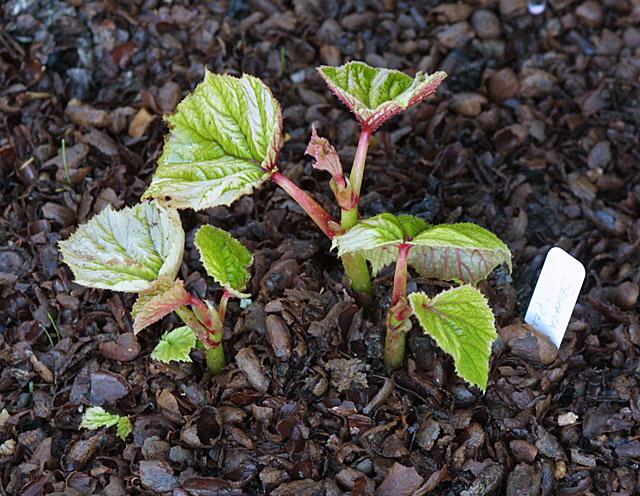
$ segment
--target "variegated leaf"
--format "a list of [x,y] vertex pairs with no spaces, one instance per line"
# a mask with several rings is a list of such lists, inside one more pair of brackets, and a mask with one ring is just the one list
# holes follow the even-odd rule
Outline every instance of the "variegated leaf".
[[150,187],[143,197],[153,197],[177,208],[192,208],[197,210],[220,205],[229,205],[239,197],[250,192],[264,181],[275,167],[276,159],[282,143],[282,117],[279,105],[266,85],[256,78],[246,75],[239,78],[207,72],[204,81],[178,105],[176,113],[167,118],[171,130]]
[[153,291],[141,293],[135,303],[131,312],[134,319],[133,330],[136,333],[166,316],[182,306],[188,305],[191,297],[185,288],[183,281],[177,280],[172,283],[168,281],[164,284],[160,284]]
[[499,238],[489,231],[473,223],[459,223],[431,226],[419,234],[410,242],[413,246],[409,254],[408,262],[421,276],[436,279],[475,284],[486,277],[498,266],[505,262],[511,271],[511,254],[509,249]]
[[362,62],[353,61],[338,67],[324,66],[317,68],[331,90],[354,114],[363,127],[372,132],[387,120],[404,110],[422,101],[435,92],[439,85],[446,77],[446,73],[440,71],[430,75],[417,73],[415,77],[411,77],[400,71],[382,68],[372,67]]
[[81,226],[66,240],[59,243],[60,250],[64,261],[71,269],[78,284],[90,287],[129,292],[141,292],[153,289],[159,279],[174,279],[182,262],[184,245],[184,234],[178,212],[171,208],[161,206],[154,202],[144,202],[115,212],[110,206]]

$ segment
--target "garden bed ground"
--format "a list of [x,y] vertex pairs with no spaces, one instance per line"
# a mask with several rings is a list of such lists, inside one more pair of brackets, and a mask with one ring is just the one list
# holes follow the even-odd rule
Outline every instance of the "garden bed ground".
[[[440,494],[445,495],[638,495],[640,454],[640,332],[637,309],[640,250],[639,92],[640,6],[636,0],[550,1],[544,16],[532,17],[521,0],[437,4],[431,1],[243,0],[200,2],[10,0],[0,5],[0,369],[0,493],[5,494],[150,494],[164,491],[179,495],[370,495]],[[220,293],[203,273],[193,246],[193,230],[206,221],[229,230],[255,253],[251,306],[244,310],[232,303],[226,337],[230,366],[215,379],[204,372],[202,354],[194,351],[194,363],[168,367],[148,358],[160,334],[178,325],[169,318],[133,337],[129,314],[132,296],[82,288],[71,283],[69,270],[60,264],[56,244],[103,207],[134,204],[150,180],[166,129],[161,118],[210,71],[255,74],[265,80],[284,107],[286,140],[280,168],[328,207],[332,205],[324,174],[312,170],[304,151],[312,122],[336,145],[346,164],[354,154],[356,123],[324,86],[313,67],[351,59],[408,71],[445,69],[450,76],[433,99],[386,125],[372,142],[362,205],[366,216],[383,211],[410,212],[431,222],[474,221],[494,231],[511,246],[514,257],[513,277],[502,270],[483,286],[502,326],[520,323],[545,255],[551,246],[561,246],[586,264],[588,277],[560,353],[517,326],[495,343],[490,382],[486,395],[467,387],[455,374],[450,360],[414,328],[406,368],[388,377],[380,363],[384,311],[390,297],[391,271],[378,278],[376,302],[355,301],[345,288],[341,267],[327,241],[284,193],[269,185],[231,207],[181,215],[188,234],[184,271],[191,291],[216,298]],[[100,403],[135,420],[134,434],[122,443],[112,431],[78,431],[83,406]],[[247,377],[232,356],[249,345],[265,377]],[[430,282],[418,280],[408,288],[434,289]],[[62,162],[61,140],[65,138],[67,167]]]

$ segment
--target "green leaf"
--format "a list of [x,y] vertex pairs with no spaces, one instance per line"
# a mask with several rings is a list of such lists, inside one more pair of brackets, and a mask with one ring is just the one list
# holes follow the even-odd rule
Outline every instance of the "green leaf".
[[210,225],[204,225],[197,232],[195,236],[195,244],[199,251],[203,265],[208,274],[235,296],[239,298],[245,298],[250,295],[243,293],[250,278],[249,268],[253,261],[253,256],[249,250],[226,231]]
[[183,258],[184,234],[179,216],[176,210],[159,205],[155,202],[144,202],[115,212],[110,206],[78,228],[68,239],[59,243],[60,250],[64,261],[71,269],[78,284],[90,287],[129,292],[140,292],[152,289],[159,278],[175,279]]
[[432,299],[422,292],[409,294],[409,299],[413,312],[426,333],[434,339],[440,348],[453,356],[457,374],[470,383],[478,386],[485,392],[488,383],[489,363],[492,342],[497,338],[493,313],[481,292],[470,286],[462,286],[442,292]]
[[342,256],[347,253],[360,253],[371,263],[373,275],[377,274],[381,268],[396,261],[398,254],[398,246],[402,243],[411,245],[408,262],[423,277],[473,284],[487,277],[499,264],[506,263],[511,270],[511,254],[507,246],[491,232],[475,224],[469,223],[447,224],[430,226],[422,219],[407,215],[396,216],[384,213],[362,221],[342,236],[336,237],[333,243],[338,249],[338,255]]
[[143,329],[161,319],[180,307],[188,304],[190,300],[190,295],[184,287],[184,283],[180,280],[177,280],[172,283],[170,281],[159,283],[157,288],[152,291],[140,294],[134,305],[131,313],[134,318],[134,322],[133,329],[136,334]]
[[182,326],[164,334],[150,356],[154,359],[166,363],[173,361],[191,362],[190,352],[196,345],[196,338],[195,334],[191,328],[187,326]]
[[412,241],[413,247],[410,252],[408,262],[421,276],[436,279],[475,284],[486,277],[499,265],[506,263],[511,271],[511,254],[508,247],[499,238],[489,231],[473,223],[458,223],[438,225],[430,227],[419,234]]
[[166,118],[171,130],[165,144],[158,168],[150,186],[142,198],[156,198],[175,208],[192,208],[197,210],[220,205],[229,205],[239,197],[250,192],[264,181],[275,167],[278,153],[282,145],[282,119],[280,107],[267,86],[258,79],[247,75],[240,78],[207,72],[203,82],[179,104],[176,113]]
[[117,424],[117,435],[124,441],[128,435],[133,431],[133,427],[131,422],[128,417],[121,417]]
[[362,254],[372,264],[372,271],[375,276],[383,267],[395,262],[398,255],[398,245],[410,240],[429,225],[422,219],[408,215],[395,216],[386,212],[361,221],[343,235],[334,238],[333,247],[337,247],[339,256],[349,253],[355,253]]
[[440,71],[431,75],[423,74],[419,72],[413,77],[399,71],[382,68],[372,67],[362,62],[353,61],[338,67],[323,66],[318,68],[319,72],[331,90],[354,114],[363,127],[372,132],[384,122],[404,110],[422,101],[435,92],[439,85],[447,76],[445,72]]
[[104,427],[108,428],[113,426],[117,426],[117,435],[124,440],[133,430],[129,418],[105,411],[102,407],[95,406],[87,409],[84,413],[80,427],[91,430],[95,430]]

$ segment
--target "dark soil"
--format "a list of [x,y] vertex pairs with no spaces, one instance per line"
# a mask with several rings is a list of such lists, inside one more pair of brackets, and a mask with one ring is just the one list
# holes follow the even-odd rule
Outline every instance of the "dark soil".
[[[423,0],[235,0],[210,2],[7,0],[0,7],[0,294],[0,493],[31,495],[45,494],[310,495],[526,495],[640,495],[640,336],[638,295],[640,248],[640,152],[639,144],[640,6],[636,0],[551,0],[543,16],[531,16],[522,0],[488,0],[444,4]],[[303,152],[313,122],[349,163],[355,149],[356,123],[324,86],[313,67],[352,59],[412,72],[444,69],[451,75],[433,99],[382,127],[373,140],[365,183],[364,213],[410,212],[433,222],[473,221],[491,229],[509,243],[514,255],[514,276],[500,270],[483,286],[502,327],[514,324],[496,343],[487,395],[466,386],[454,373],[452,361],[414,328],[406,367],[389,377],[381,366],[382,317],[389,300],[391,272],[378,278],[376,304],[358,304],[345,288],[341,265],[329,251],[330,244],[284,193],[270,185],[229,207],[181,215],[189,238],[182,276],[196,294],[217,299],[221,291],[205,276],[193,247],[193,229],[208,222],[229,230],[255,252],[251,307],[231,305],[225,337],[230,364],[222,376],[209,377],[197,350],[192,364],[165,366],[148,358],[160,334],[179,324],[172,317],[133,337],[129,312],[134,296],[78,287],[59,259],[55,243],[108,204],[117,208],[135,203],[151,178],[166,129],[161,119],[202,78],[205,71],[254,74],[264,79],[284,107],[286,139],[280,169],[333,209],[325,175],[313,170]],[[587,280],[560,352],[520,324],[545,254],[553,246],[561,246],[586,264]],[[135,432],[123,443],[112,430],[78,430],[82,410],[93,403],[132,417]],[[431,282],[414,279],[409,290],[437,288]],[[61,140],[65,140],[67,164],[62,161]]]

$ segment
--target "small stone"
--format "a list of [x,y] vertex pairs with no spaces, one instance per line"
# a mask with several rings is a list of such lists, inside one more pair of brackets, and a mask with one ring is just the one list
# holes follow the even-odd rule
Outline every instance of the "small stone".
[[450,106],[455,112],[468,117],[476,117],[481,113],[483,105],[487,103],[487,99],[482,95],[470,92],[462,92],[454,95],[450,102]]
[[438,14],[444,16],[448,22],[456,22],[468,19],[473,11],[471,6],[466,3],[457,2],[455,3],[446,3],[435,6],[431,11],[432,14]]
[[590,151],[587,159],[587,163],[590,169],[594,169],[599,168],[604,169],[611,161],[611,154],[610,143],[607,141],[602,141],[595,144]]
[[524,440],[515,439],[517,440],[513,440],[508,444],[514,457],[517,461],[522,462],[532,463],[535,459],[538,453],[538,448],[530,443]]
[[489,78],[488,85],[488,93],[491,100],[495,102],[500,102],[517,97],[519,93],[519,85],[517,77],[513,70],[509,68],[505,68],[496,72]]
[[569,411],[558,416],[558,425],[562,427],[568,425],[572,425],[576,423],[579,417],[573,412]]
[[482,9],[474,12],[472,19],[472,24],[475,31],[481,39],[496,39],[500,37],[501,33],[501,26],[498,18],[492,11]]
[[462,21],[451,25],[439,32],[436,36],[438,42],[447,48],[451,48],[462,47],[474,37],[474,33],[467,21]]
[[578,19],[585,25],[591,28],[597,28],[602,24],[603,18],[603,12],[599,2],[592,0],[587,0],[578,7],[575,12]]

